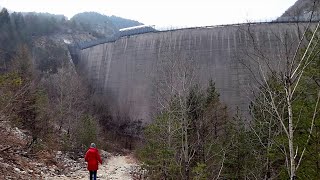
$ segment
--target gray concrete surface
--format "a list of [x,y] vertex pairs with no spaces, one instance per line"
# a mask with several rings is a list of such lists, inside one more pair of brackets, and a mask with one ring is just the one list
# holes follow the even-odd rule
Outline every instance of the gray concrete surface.
[[[205,28],[186,29],[162,32],[141,34],[128,37],[124,37],[114,42],[97,45],[80,51],[80,59],[78,65],[89,81],[96,90],[107,97],[109,106],[114,114],[127,114],[133,119],[141,119],[145,122],[151,122],[151,114],[157,111],[158,106],[156,98],[157,87],[155,83],[161,69],[160,62],[166,61],[169,56],[174,57],[178,54],[182,54],[185,59],[191,58],[195,64],[194,67],[199,83],[203,85],[207,84],[210,78],[216,83],[216,87],[221,96],[221,100],[229,107],[229,112],[234,113],[238,107],[245,115],[248,111],[250,92],[253,86],[252,73],[241,63],[244,61],[254,66],[248,55],[251,55],[253,60],[260,57],[253,55],[257,53],[253,46],[258,46],[262,53],[277,62],[282,56],[284,51],[280,44],[288,39],[290,46],[296,46],[297,42],[298,34],[296,23],[288,24],[274,23],[276,24],[255,24],[251,25],[247,24],[230,26],[221,26]],[[254,76],[258,76],[256,69],[254,69]],[[253,36],[256,41],[251,41]]]

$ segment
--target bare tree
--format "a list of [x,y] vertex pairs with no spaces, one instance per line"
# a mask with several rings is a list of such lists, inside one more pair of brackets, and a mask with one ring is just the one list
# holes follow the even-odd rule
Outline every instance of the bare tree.
[[[315,26],[311,23],[308,23],[302,34],[303,34],[298,40],[293,40],[288,37],[290,37],[288,32],[282,32],[282,34],[275,33],[271,34],[278,44],[276,52],[266,52],[266,48],[261,45],[263,42],[256,39],[256,37],[249,27],[247,33],[252,47],[245,47],[253,51],[246,50],[246,54],[245,57],[250,60],[244,63],[250,71],[254,73],[259,86],[257,88],[262,95],[262,105],[263,111],[269,113],[269,123],[271,123],[271,119],[275,119],[279,124],[287,139],[287,145],[283,144],[282,147],[282,151],[286,158],[286,166],[290,179],[294,179],[304,157],[308,143],[311,137],[315,123],[316,116],[319,112],[319,107],[320,89],[316,90],[318,91],[311,118],[308,120],[309,124],[308,137],[305,141],[304,145],[300,146],[295,141],[295,129],[299,123],[300,115],[294,113],[294,103],[299,95],[298,89],[305,74],[306,70],[315,60],[315,55],[319,55],[319,38],[317,38],[319,23]],[[308,32],[312,29],[310,39],[306,39]],[[273,136],[277,135],[277,132],[273,132]]]
[[185,54],[180,53],[176,53],[168,51],[162,58],[158,67],[160,78],[157,82],[156,86],[158,91],[158,101],[161,107],[161,111],[169,112],[168,115],[168,119],[166,129],[168,135],[167,139],[169,147],[172,146],[173,140],[173,136],[178,132],[180,138],[180,142],[179,149],[177,149],[179,157],[177,163],[182,167],[181,172],[181,176],[185,179],[189,179],[190,169],[190,165],[195,153],[194,145],[189,144],[191,143],[190,138],[189,140],[190,122],[188,117],[188,113],[190,109],[190,105],[187,103],[189,92],[196,82],[195,65],[193,59],[189,56]]
[[[166,149],[170,152],[174,154],[172,158],[179,170],[180,174],[177,178],[186,179],[194,178],[196,179],[211,178],[218,179],[222,173],[224,165],[226,151],[222,150],[218,152],[214,152],[220,148],[223,140],[219,137],[224,134],[223,123],[226,123],[227,115],[227,110],[225,106],[219,102],[219,95],[216,93],[213,82],[210,83],[208,93],[204,90],[206,86],[201,86],[197,72],[201,71],[198,67],[194,57],[190,55],[190,51],[179,52],[171,50],[167,47],[161,47],[163,51],[158,59],[154,80],[154,87],[158,105],[158,115],[156,119],[155,129],[159,135],[155,141],[163,143]],[[163,161],[161,170],[164,176],[170,179],[170,167],[171,159]],[[158,132],[158,128],[160,128],[162,132]]]
[[46,79],[43,80],[51,98],[52,107],[52,116],[56,121],[59,127],[59,130],[66,129],[68,134],[69,134],[73,127],[74,128],[81,117],[87,110],[85,107],[87,103],[87,90],[79,77],[74,70],[71,65],[65,65],[64,67],[60,68],[56,74],[51,75]]

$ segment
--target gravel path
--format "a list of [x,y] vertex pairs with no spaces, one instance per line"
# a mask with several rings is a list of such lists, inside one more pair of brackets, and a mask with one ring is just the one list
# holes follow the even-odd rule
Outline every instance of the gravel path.
[[[120,156],[112,156],[105,160],[107,162],[105,162],[101,165],[99,165],[99,169],[97,173],[97,179],[100,180],[132,180],[131,174],[134,169],[138,166],[136,162],[132,156],[130,155],[124,156],[118,155]],[[72,179],[87,180],[89,175],[85,165],[85,163],[80,169],[67,175],[60,175],[53,177],[48,177],[44,179],[51,180],[70,180]]]

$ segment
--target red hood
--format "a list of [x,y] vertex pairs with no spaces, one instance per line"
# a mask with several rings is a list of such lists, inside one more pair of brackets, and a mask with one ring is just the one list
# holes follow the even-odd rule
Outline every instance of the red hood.
[[102,161],[100,155],[98,151],[98,149],[94,148],[90,147],[92,148],[89,148],[87,152],[86,151],[85,160],[88,164],[88,167],[87,167],[89,171],[94,171],[98,170],[98,163],[100,162],[102,165]]

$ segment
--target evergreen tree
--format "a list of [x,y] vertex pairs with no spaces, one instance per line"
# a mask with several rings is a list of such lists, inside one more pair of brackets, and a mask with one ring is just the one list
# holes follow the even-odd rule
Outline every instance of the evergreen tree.
[[10,22],[10,17],[8,12],[6,8],[3,8],[0,13],[0,28],[9,24]]
[[[168,179],[211,179],[218,178],[221,174],[226,152],[224,143],[226,139],[226,126],[228,119],[226,109],[219,101],[219,95],[216,91],[214,85],[211,80],[206,91],[202,91],[198,85],[192,86],[185,100],[181,100],[179,96],[173,96],[170,103],[170,108],[164,111],[157,117],[153,123],[146,127],[145,140],[145,145],[140,151],[140,157],[146,164],[146,169],[148,170],[150,177],[157,179],[161,178]],[[187,102],[182,106],[181,102]]]
[[[296,68],[296,71],[288,71],[289,67],[287,65],[287,76],[283,77],[284,73],[272,71],[258,93],[252,105],[253,124],[252,131],[260,142],[260,149],[265,160],[266,164],[263,168],[266,173],[266,177],[270,178],[278,177],[282,179],[294,178],[311,179],[319,179],[319,170],[318,145],[319,132],[318,127],[320,107],[319,108],[320,90],[319,85],[320,63],[318,42],[317,32],[307,33],[308,47],[300,49],[300,54],[292,64],[292,69]],[[299,72],[296,76],[293,72]],[[289,128],[292,134],[290,135],[288,130]]]

